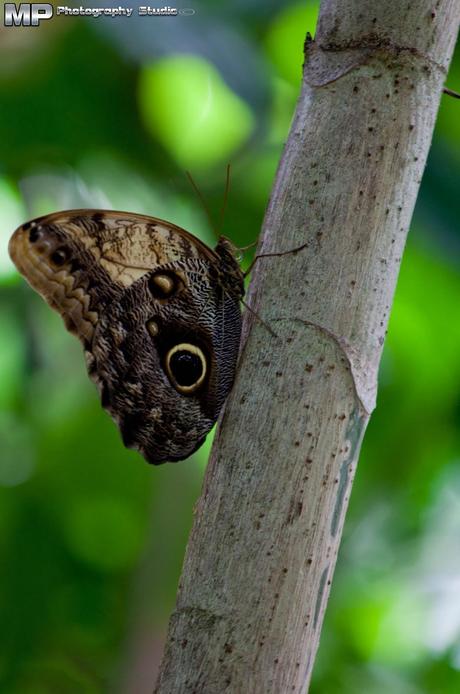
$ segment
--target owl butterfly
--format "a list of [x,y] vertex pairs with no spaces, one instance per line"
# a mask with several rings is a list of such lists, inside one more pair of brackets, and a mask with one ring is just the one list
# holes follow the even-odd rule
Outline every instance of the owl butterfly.
[[117,423],[125,445],[138,450],[149,463],[157,464],[184,459],[200,447],[217,418],[234,380],[241,328],[240,300],[244,295],[243,275],[230,242],[221,236],[214,251],[186,231],[168,222],[148,216],[112,211],[74,210],[44,216],[19,227],[10,240],[9,251],[14,264],[26,279],[63,318],[67,328],[79,338],[83,346],[89,375],[99,390],[102,405]]

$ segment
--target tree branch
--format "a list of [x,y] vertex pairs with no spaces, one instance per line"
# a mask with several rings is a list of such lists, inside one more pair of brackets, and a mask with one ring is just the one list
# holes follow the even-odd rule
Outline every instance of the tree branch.
[[263,227],[263,239],[259,253],[281,252],[307,244],[301,252],[256,263],[250,293],[250,304],[282,339],[276,339],[247,313],[238,376],[221,421],[197,509],[156,692],[162,694],[240,692],[267,694],[308,689],[361,441],[375,401],[378,368],[403,249],[429,147],[447,68],[453,51],[460,17],[459,0],[420,0],[406,4],[395,0],[323,0],[315,43],[308,40],[303,85],[291,131],[280,164]]
[[460,93],[457,92],[449,88],[445,87],[443,90],[443,93],[457,99],[460,99]]

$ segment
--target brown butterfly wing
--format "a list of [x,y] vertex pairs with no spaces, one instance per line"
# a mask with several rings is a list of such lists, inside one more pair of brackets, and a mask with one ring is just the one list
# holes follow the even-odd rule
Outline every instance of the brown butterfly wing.
[[[125,445],[138,449],[149,462],[157,463],[185,458],[198,447],[216,420],[234,377],[241,327],[238,286],[242,285],[241,271],[225,243],[214,252],[186,231],[159,219],[122,212],[78,210],[50,215],[24,225],[17,230],[10,241],[10,254],[18,268],[28,281],[64,319],[67,327],[79,337],[84,346],[89,374],[99,388],[102,403],[119,425]],[[186,384],[195,375],[198,380],[190,386]],[[179,384],[177,373],[184,382]]]

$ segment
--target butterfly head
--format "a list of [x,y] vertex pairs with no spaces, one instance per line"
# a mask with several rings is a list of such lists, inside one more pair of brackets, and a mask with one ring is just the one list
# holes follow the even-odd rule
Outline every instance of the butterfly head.
[[238,249],[230,240],[223,236],[221,236],[215,249],[216,254],[219,256],[218,275],[218,280],[224,290],[236,299],[239,300],[243,297],[245,292],[244,283],[244,275],[242,271],[237,258],[238,254]]

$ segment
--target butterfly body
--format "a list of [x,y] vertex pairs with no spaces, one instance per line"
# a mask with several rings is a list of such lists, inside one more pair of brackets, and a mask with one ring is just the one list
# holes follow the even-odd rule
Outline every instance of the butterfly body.
[[46,216],[25,224],[15,232],[10,242],[10,256],[27,280],[63,318],[68,329],[79,337],[84,349],[89,375],[98,387],[102,404],[117,422],[125,445],[136,449],[153,464],[184,459],[199,447],[216,420],[233,382],[241,332],[240,300],[244,293],[243,276],[230,242],[222,237],[214,250],[181,228],[159,219],[128,213],[108,211],[76,210]]

